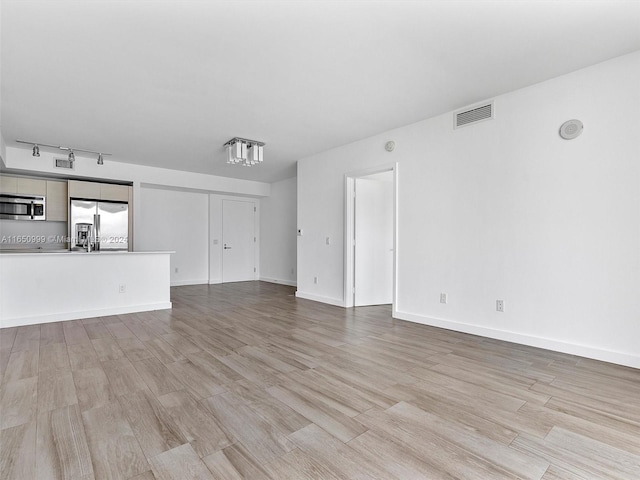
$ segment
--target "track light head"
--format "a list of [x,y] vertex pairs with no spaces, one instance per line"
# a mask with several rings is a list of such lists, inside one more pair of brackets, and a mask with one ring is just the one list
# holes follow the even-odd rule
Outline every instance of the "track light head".
[[98,166],[99,165],[103,165],[104,163],[103,157],[102,153],[99,153],[97,161]]
[[33,157],[40,157],[39,146],[36,144],[34,144],[32,154]]

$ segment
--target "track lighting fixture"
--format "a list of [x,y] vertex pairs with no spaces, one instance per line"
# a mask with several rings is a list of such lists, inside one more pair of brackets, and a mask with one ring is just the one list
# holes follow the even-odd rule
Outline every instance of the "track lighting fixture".
[[75,158],[75,151],[86,153],[94,154],[98,155],[97,162],[98,165],[104,165],[104,155],[112,155],[109,153],[103,153],[95,151],[61,146],[41,143],[30,142],[28,141],[16,140],[17,143],[29,144],[33,145],[32,156],[36,157],[40,157],[40,146],[52,148],[67,151],[69,151],[68,157],[68,161],[73,165]]
[[237,164],[249,167],[263,162],[263,148],[266,143],[235,137],[223,145],[227,150],[227,163],[232,164]]

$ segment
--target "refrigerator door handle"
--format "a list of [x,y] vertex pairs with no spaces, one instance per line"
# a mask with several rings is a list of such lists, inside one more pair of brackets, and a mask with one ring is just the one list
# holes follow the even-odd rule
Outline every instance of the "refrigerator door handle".
[[95,236],[94,251],[100,251],[100,215],[98,214],[94,214],[94,234]]

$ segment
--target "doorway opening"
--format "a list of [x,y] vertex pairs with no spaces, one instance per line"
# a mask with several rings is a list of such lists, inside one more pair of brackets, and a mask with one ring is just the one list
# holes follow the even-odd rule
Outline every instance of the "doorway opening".
[[398,169],[397,164],[385,166],[347,174],[345,178],[346,199],[345,204],[345,269],[344,288],[345,307],[391,304],[395,315],[396,307],[397,220],[397,191]]

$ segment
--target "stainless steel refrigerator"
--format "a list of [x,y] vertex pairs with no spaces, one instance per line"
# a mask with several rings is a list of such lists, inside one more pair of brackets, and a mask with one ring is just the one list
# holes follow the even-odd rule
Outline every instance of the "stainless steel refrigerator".
[[73,251],[84,247],[78,244],[76,224],[91,224],[93,244],[91,249],[113,251],[121,250],[125,251],[129,249],[128,214],[128,203],[78,200],[71,200],[70,219],[70,234],[71,238],[70,247]]

